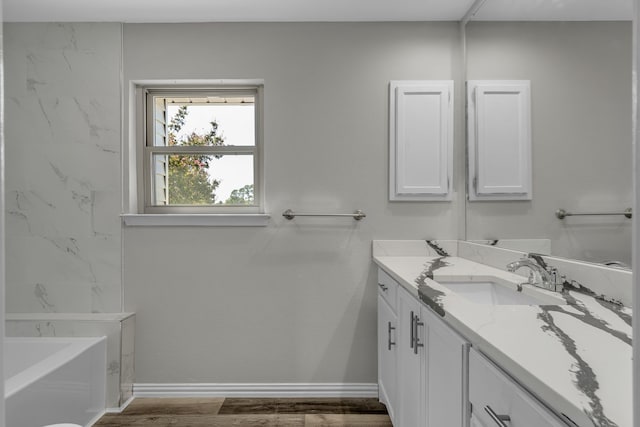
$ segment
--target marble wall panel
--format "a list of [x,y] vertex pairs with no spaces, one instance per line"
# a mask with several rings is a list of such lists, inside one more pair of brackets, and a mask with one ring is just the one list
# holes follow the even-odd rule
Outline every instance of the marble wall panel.
[[119,215],[121,211],[120,122],[121,25],[109,23],[15,23],[5,26],[6,68],[6,124],[7,308],[7,312],[121,312],[121,235]]

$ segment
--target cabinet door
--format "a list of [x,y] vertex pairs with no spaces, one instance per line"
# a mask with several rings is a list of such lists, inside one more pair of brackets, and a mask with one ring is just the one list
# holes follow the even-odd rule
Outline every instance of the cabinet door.
[[469,200],[530,200],[532,196],[532,185],[530,103],[530,81],[473,81],[467,82],[468,97],[469,187]]
[[390,417],[392,421],[395,419],[396,385],[397,371],[396,373],[397,333],[397,317],[389,305],[381,295],[378,295],[378,374],[379,396],[380,401],[386,405]]
[[396,301],[397,297],[397,290],[399,285],[397,283],[394,279],[381,269],[379,267],[378,272],[378,283],[379,293],[386,301],[395,314],[397,303]]
[[490,412],[494,413],[496,418],[503,417],[509,417],[510,421],[506,424],[512,427],[566,427],[565,423],[560,420],[530,394],[487,359],[478,352],[472,349],[469,355],[469,398],[472,405],[473,416],[487,426],[495,426],[499,424],[491,418]]
[[468,393],[467,382],[468,352],[469,344],[447,325],[428,308],[423,307],[423,317],[427,326],[427,359],[426,363],[427,369],[427,423],[428,427],[466,427],[468,423]]
[[450,200],[453,159],[453,106],[452,101],[453,81],[391,81],[390,89],[390,200],[405,200],[409,201],[422,200]]
[[398,291],[398,365],[398,384],[396,406],[396,427],[425,427],[425,412],[426,402],[424,388],[425,381],[424,356],[425,351],[424,347],[425,337],[423,322],[421,318],[421,305],[416,298],[400,287]]
[[487,426],[486,426],[472,414],[470,418],[470,427],[489,427]]

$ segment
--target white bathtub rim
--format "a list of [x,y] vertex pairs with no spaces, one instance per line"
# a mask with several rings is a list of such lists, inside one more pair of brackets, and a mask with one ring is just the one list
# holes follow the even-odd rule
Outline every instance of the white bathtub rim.
[[74,337],[70,338],[54,337],[7,337],[4,341],[17,342],[32,342],[36,340],[40,342],[68,342],[70,345],[52,354],[48,357],[31,366],[27,369],[5,380],[5,399],[10,397],[21,391],[41,378],[45,375],[55,370],[78,357],[86,349],[96,344],[106,340],[106,336],[100,337]]

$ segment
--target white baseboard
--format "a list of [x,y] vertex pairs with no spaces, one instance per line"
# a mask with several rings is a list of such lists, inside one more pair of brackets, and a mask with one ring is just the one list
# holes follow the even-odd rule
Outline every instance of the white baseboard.
[[308,398],[319,397],[336,397],[371,398],[378,397],[378,385],[374,383],[164,383],[135,383],[133,387],[133,397],[264,397],[281,398],[288,397],[304,397]]

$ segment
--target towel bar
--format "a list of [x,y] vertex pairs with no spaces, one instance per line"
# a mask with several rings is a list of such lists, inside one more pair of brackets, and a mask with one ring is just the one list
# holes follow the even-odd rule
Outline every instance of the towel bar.
[[287,219],[290,220],[294,219],[297,216],[304,216],[327,217],[352,217],[356,220],[361,220],[367,216],[362,210],[357,210],[353,213],[347,214],[326,214],[318,213],[320,214],[312,213],[300,213],[294,212],[290,209],[288,209],[281,214]]
[[602,216],[619,215],[623,215],[627,218],[632,218],[632,208],[628,208],[623,212],[607,212],[585,213],[576,213],[568,212],[563,209],[558,209],[555,213],[556,217],[561,220],[568,216],[589,216],[593,215]]

